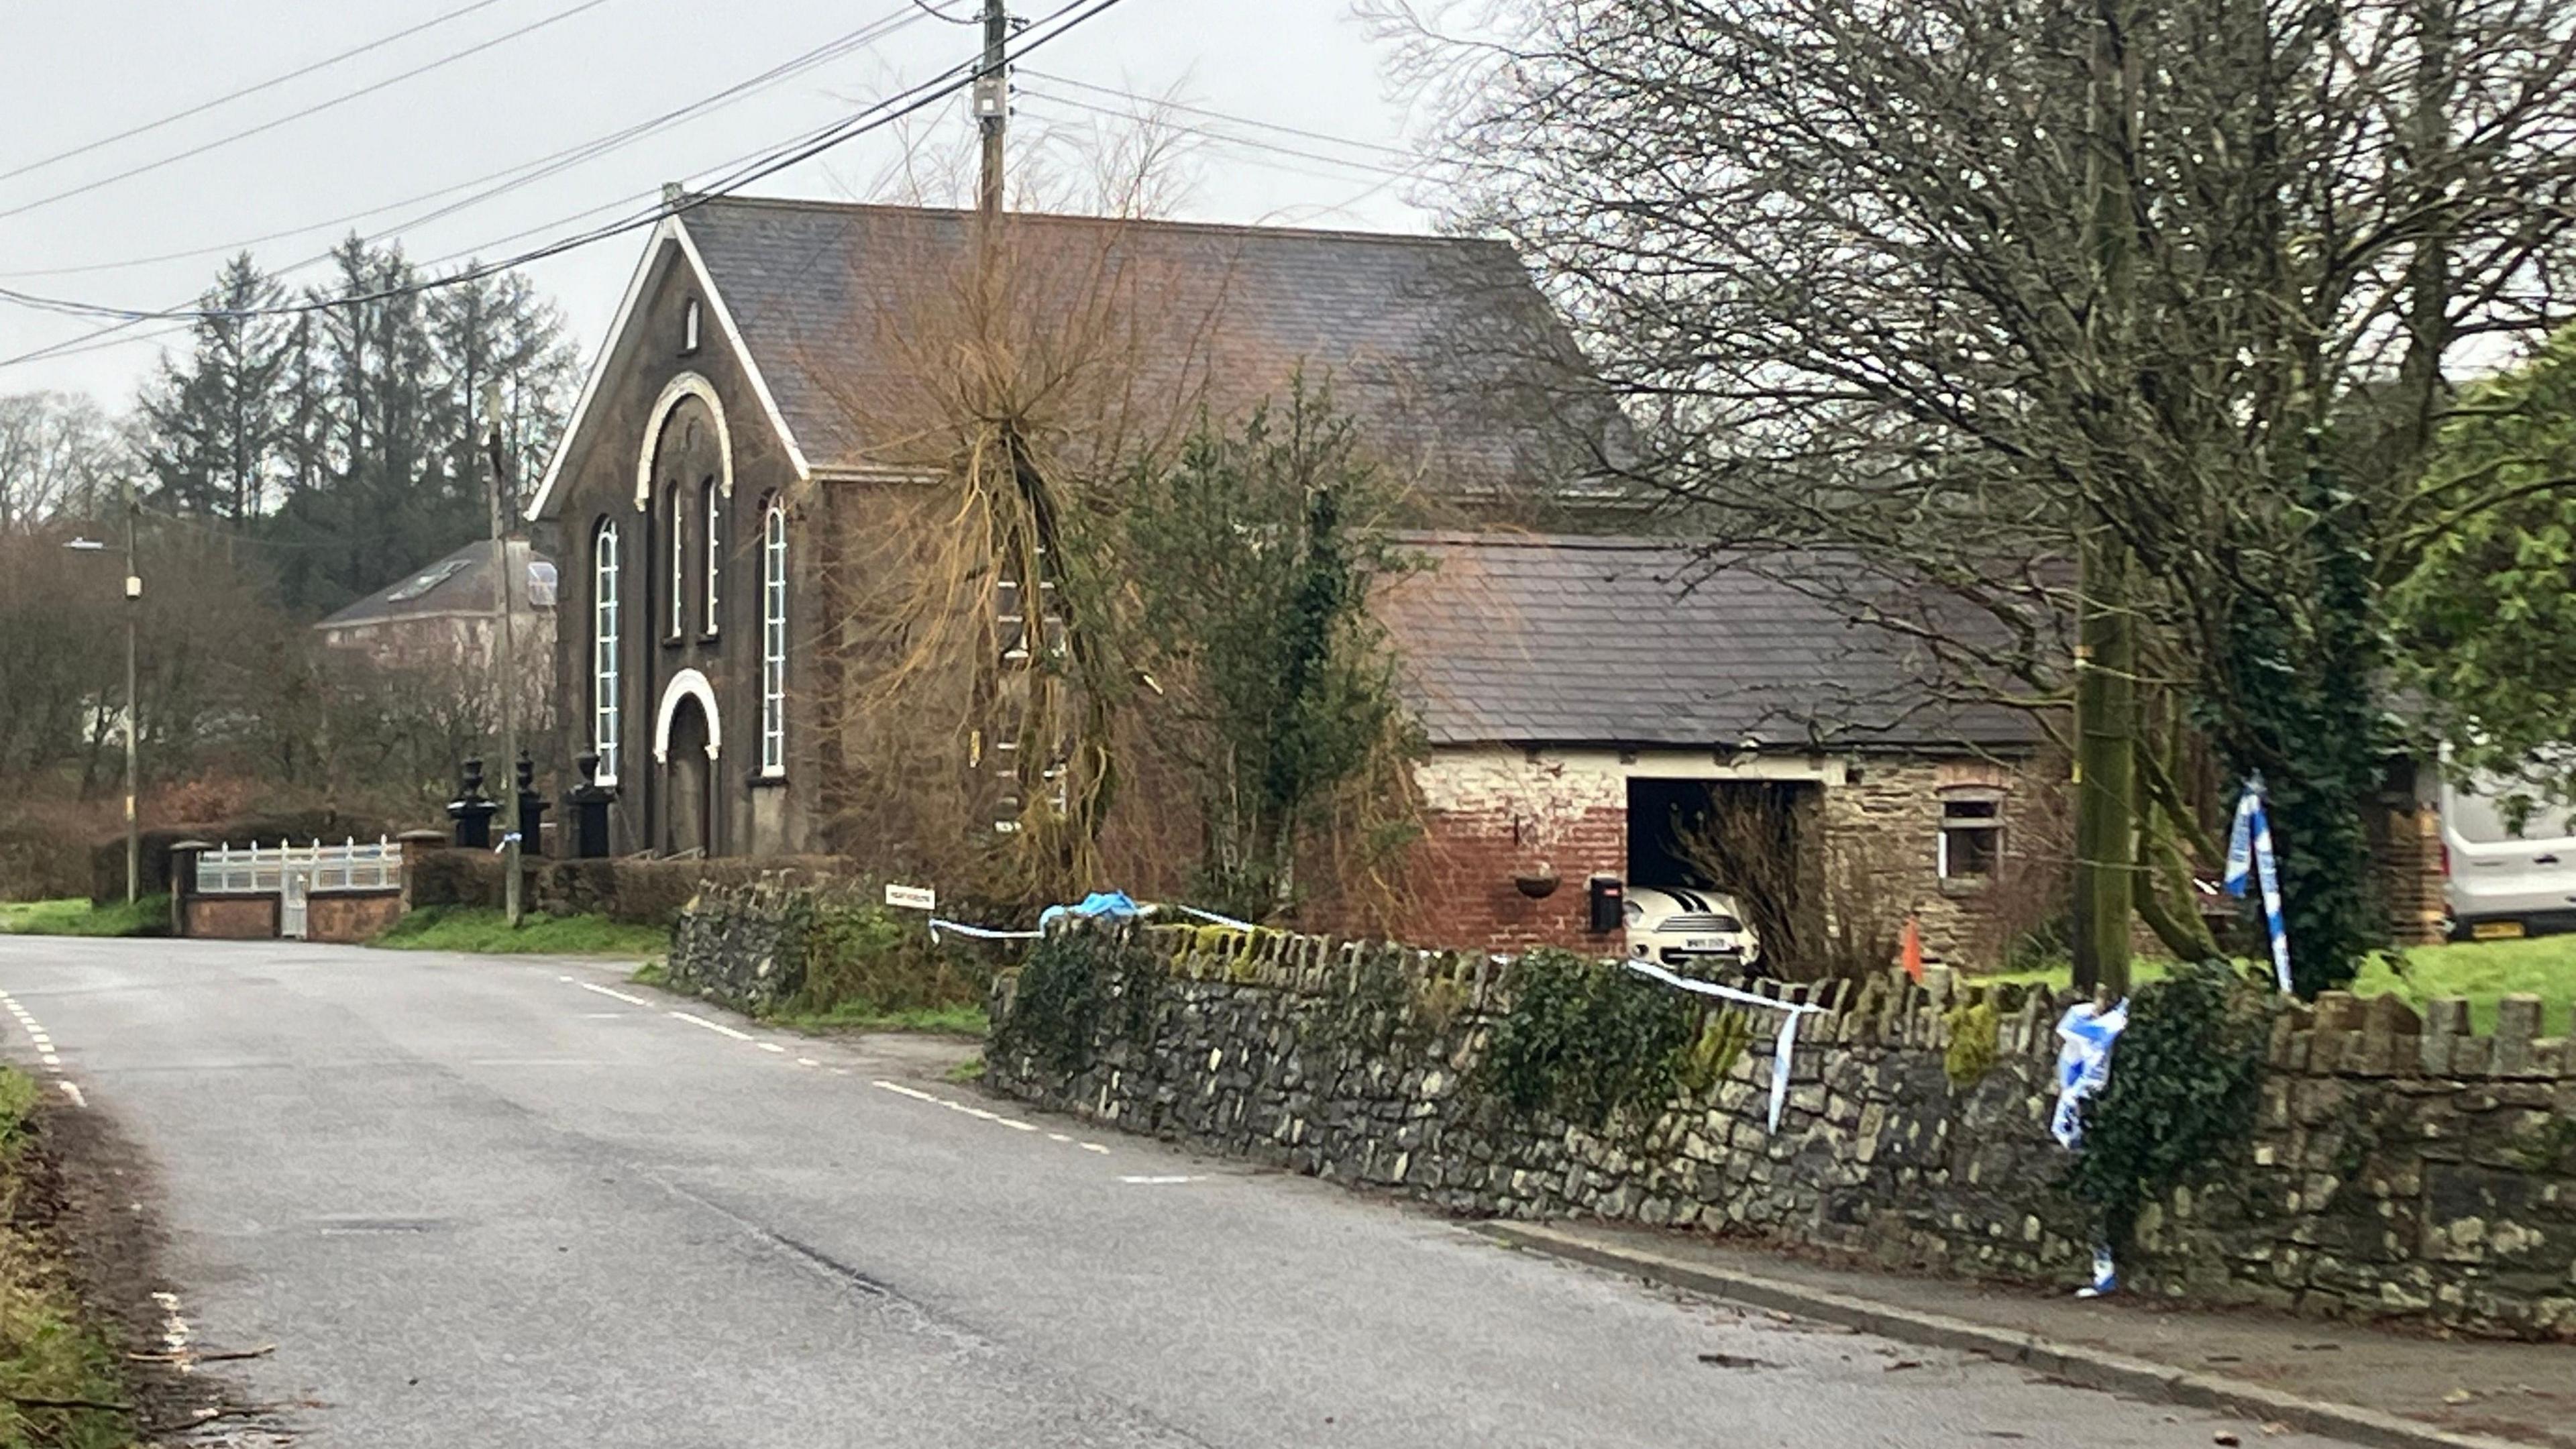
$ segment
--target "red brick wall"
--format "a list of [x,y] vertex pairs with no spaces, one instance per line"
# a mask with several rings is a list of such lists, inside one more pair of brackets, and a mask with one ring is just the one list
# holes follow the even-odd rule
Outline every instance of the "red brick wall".
[[[1624,950],[1621,933],[1592,934],[1587,928],[1589,876],[1594,873],[1625,874],[1626,816],[1623,807],[1593,806],[1558,815],[1550,821],[1551,837],[1542,851],[1515,838],[1513,811],[1497,804],[1476,808],[1431,812],[1406,876],[1414,914],[1402,939],[1425,947],[1512,950],[1548,944],[1615,955]],[[1559,884],[1551,895],[1534,899],[1522,893],[1514,878],[1543,860],[1554,869]]]
[[196,896],[185,900],[181,934],[188,937],[212,939],[268,939],[278,936],[279,899],[274,895]]
[[402,916],[404,908],[400,892],[373,892],[360,894],[312,895],[306,901],[306,939],[317,942],[356,943],[374,938]]

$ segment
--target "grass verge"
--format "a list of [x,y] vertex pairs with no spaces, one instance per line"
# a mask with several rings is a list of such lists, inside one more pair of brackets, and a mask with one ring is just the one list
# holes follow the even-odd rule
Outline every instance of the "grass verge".
[[119,902],[100,907],[80,898],[0,903],[0,934],[119,937],[167,934],[170,907],[167,895],[151,895],[131,903]]
[[503,954],[589,955],[633,958],[659,954],[669,949],[670,935],[664,928],[611,921],[601,916],[526,916],[514,931],[502,911],[483,907],[424,907],[407,914],[369,944],[385,948]]
[[822,1010],[784,1009],[761,1017],[763,1021],[796,1030],[822,1032],[849,1030],[898,1031],[978,1037],[986,1035],[990,1023],[983,1007],[975,1005],[955,1005],[884,1010],[862,1000],[842,1000]]
[[[2518,940],[2421,946],[2369,959],[2349,989],[2358,995],[2396,994],[2418,1008],[2436,997],[2463,997],[2469,1001],[2473,1026],[2480,1032],[2492,1031],[2500,998],[2509,994],[2538,994],[2544,1001],[2543,1035],[2576,1033],[2576,934]],[[2045,983],[2060,989],[2070,984],[2070,968],[2059,966],[2047,970],[1975,977],[1986,982]],[[2133,986],[2160,979],[2169,967],[2165,961],[2141,958],[2133,964]]]
[[0,1445],[67,1446],[71,1449],[123,1449],[135,1443],[139,1424],[115,1348],[84,1312],[55,1242],[45,1226],[54,1197],[36,1187],[33,1116],[39,1092],[37,1084],[23,1073],[0,1066]]

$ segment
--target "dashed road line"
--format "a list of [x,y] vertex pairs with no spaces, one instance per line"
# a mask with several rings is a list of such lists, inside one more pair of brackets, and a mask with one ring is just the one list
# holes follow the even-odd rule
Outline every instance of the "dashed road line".
[[33,1015],[12,997],[0,992],[0,1002],[26,1032],[44,1067],[55,1076],[59,1089],[74,1106],[87,1109],[86,1098],[77,1084],[64,1079],[64,1067],[54,1039]]
[[701,1027],[733,1039],[747,1042],[757,1040],[751,1034],[721,1023],[686,1012],[673,1010],[666,1013],[670,1017]]
[[1119,1183],[1130,1185],[1178,1185],[1209,1180],[1203,1175],[1123,1175],[1118,1178]]
[[163,1313],[163,1343],[169,1357],[181,1373],[193,1373],[196,1367],[195,1356],[191,1347],[194,1332],[180,1311],[180,1300],[169,1292],[155,1292],[150,1296]]
[[573,980],[573,983],[583,989],[633,1005],[650,1008],[656,1004],[648,999],[592,983]]
[[[870,1082],[879,1088],[1022,1133],[1040,1133],[1038,1125],[879,1077]],[[684,1011],[667,1010],[662,1014],[733,1039],[748,1042],[771,1054],[786,1055],[790,1048],[716,1021]],[[656,1004],[647,999],[562,974],[558,980],[634,1005],[651,1008]],[[1079,1146],[1084,1151],[1107,1156],[1111,1150],[1101,1143],[1077,1140],[1060,1132],[1047,1131],[1043,1134],[1052,1142]],[[794,1057],[795,1065],[819,1069],[825,1065],[813,1057]],[[1128,1178],[1121,1181],[1193,1181],[1197,1178]],[[850,1069],[836,1066],[827,1069],[835,1076],[851,1076]],[[16,1004],[0,997],[14,1013]]]

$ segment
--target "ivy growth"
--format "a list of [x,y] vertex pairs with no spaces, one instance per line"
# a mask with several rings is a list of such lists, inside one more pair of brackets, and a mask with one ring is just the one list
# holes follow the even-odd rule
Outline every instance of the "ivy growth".
[[1967,1088],[1982,1080],[1997,1060],[2000,1014],[1997,1006],[1990,998],[1957,1007],[1945,1015],[1945,1023],[1949,1032],[1949,1042],[1944,1054],[1944,1072],[1956,1087]]
[[2269,1036],[2270,999],[2224,963],[2212,961],[2178,967],[2165,979],[2141,988],[2133,998],[2128,1025],[2117,1040],[2109,1084],[2085,1106],[2083,1141],[2066,1186],[2072,1195],[2101,1214],[2109,1239],[2125,1244],[2140,1206],[2227,1160],[2251,1131]]
[[1104,1031],[1133,1038],[1149,1032],[1164,962],[1131,927],[1098,928],[1076,925],[1052,930],[1032,947],[1022,967],[1010,1011],[994,1030],[996,1048],[1009,1053],[1027,1052],[1052,1071],[1071,1074],[1089,1067]]
[[1510,1009],[1495,1026],[1490,1047],[1479,1067],[1481,1085],[1518,1113],[1546,1111],[1598,1130],[1624,1111],[1645,1111],[1670,1099],[1704,1034],[1698,1007],[1637,976],[1558,948],[1542,948],[1522,956],[1515,965]]

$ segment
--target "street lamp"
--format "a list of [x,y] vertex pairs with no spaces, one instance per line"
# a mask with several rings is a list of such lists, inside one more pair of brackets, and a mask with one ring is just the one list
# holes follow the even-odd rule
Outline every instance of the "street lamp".
[[[130,906],[139,898],[140,842],[139,834],[137,733],[138,717],[136,653],[138,613],[143,590],[135,565],[135,535],[137,506],[130,478],[124,488],[125,513],[124,644],[124,736],[125,774],[124,807],[126,846],[126,900]],[[81,552],[105,552],[108,544],[77,536],[63,546]]]

